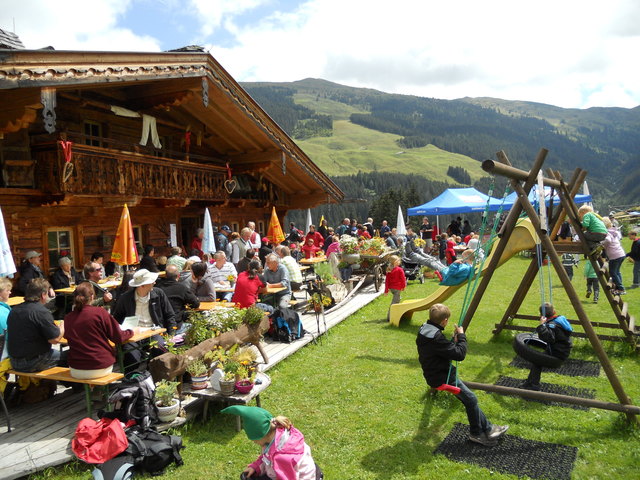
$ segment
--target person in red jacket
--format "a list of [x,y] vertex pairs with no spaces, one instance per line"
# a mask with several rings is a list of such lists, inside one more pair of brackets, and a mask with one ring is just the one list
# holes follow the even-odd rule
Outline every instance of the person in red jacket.
[[301,249],[306,259],[308,259],[316,257],[317,253],[323,251],[317,246],[316,246],[313,238],[307,237],[305,245]]
[[[387,295],[389,291],[393,294],[391,305],[395,304],[400,302],[400,293],[406,288],[407,280],[403,269],[401,266],[401,260],[399,256],[391,255],[388,260],[388,264],[385,282],[385,290],[384,294]],[[390,318],[390,307],[389,309],[387,319],[388,321]]]
[[315,225],[310,225],[309,227],[309,231],[305,237],[304,242],[306,245],[309,238],[313,239],[315,244],[318,248],[322,248],[324,244],[324,238],[320,233],[316,231],[316,229]]
[[456,253],[454,248],[456,245],[455,241],[451,240],[447,241],[445,253],[447,262],[447,266],[453,264],[456,260]]
[[116,361],[114,348],[109,342],[121,344],[127,341],[136,333],[140,332],[139,328],[123,330],[117,320],[107,312],[104,308],[91,305],[94,299],[94,288],[89,282],[83,282],[76,287],[74,302],[74,310],[64,317],[65,335],[69,345],[68,360],[71,376],[78,379],[89,379],[102,377],[111,373],[113,366]]

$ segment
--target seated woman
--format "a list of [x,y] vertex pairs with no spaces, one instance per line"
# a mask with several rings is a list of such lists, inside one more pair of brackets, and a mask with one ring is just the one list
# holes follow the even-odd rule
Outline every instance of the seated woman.
[[305,244],[301,249],[306,259],[315,258],[318,252],[322,252],[321,248],[317,247],[313,238],[308,238]]
[[200,302],[213,302],[216,298],[216,293],[213,279],[207,274],[208,270],[208,265],[204,262],[197,262],[192,265],[191,269],[192,273],[191,278],[185,281],[190,282],[190,287],[192,291],[196,296]]
[[94,299],[94,290],[90,283],[85,282],[78,285],[74,302],[74,310],[65,316],[64,320],[65,330],[65,337],[69,344],[68,360],[71,376],[78,379],[89,379],[102,377],[112,372],[113,365],[116,361],[114,349],[109,342],[121,344],[130,339],[134,334],[139,332],[139,327],[132,330],[122,330],[116,319],[103,308],[90,305]]
[[232,301],[242,308],[247,308],[254,305],[259,308],[270,313],[274,310],[271,306],[262,303],[258,303],[258,294],[266,292],[266,281],[261,273],[262,269],[259,260],[252,260],[249,264],[248,270],[240,273],[237,278],[235,290]]

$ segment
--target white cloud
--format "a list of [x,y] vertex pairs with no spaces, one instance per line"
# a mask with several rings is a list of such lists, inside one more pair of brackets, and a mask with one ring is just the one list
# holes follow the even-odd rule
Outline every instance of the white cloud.
[[27,49],[36,49],[51,45],[58,50],[72,49],[76,50],[125,51],[160,51],[160,43],[152,37],[136,34],[130,30],[118,27],[117,22],[129,7],[131,0],[102,0],[98,1],[66,0],[62,2],[54,1],[20,0],[5,3],[0,13],[0,28],[13,30],[13,24],[15,20],[15,30]]
[[237,44],[231,47],[212,47],[212,53],[241,81],[284,81],[318,76],[340,83],[439,98],[458,98],[466,96],[486,96],[542,102],[567,107],[584,107],[600,101],[602,106],[632,107],[640,104],[640,63],[635,60],[640,49],[640,10],[632,0],[613,0],[605,4],[599,0],[565,1],[542,0],[526,4],[509,0],[483,2],[464,0],[453,2],[406,0],[392,3],[376,1],[310,0],[291,13],[276,12],[258,22],[233,28]]
[[565,107],[610,106],[634,107],[640,103],[640,3],[636,0],[540,0],[528,3],[510,0],[457,0],[451,3],[440,0],[308,0],[292,6],[292,0],[170,0],[66,0],[62,3],[49,0],[5,0],[0,13],[0,27],[11,30],[14,18],[17,32],[28,49],[51,45],[60,49],[160,51],[160,40],[123,27],[122,22],[136,1],[155,13],[174,12],[176,25],[186,16],[199,27],[183,23],[184,28],[167,29],[162,44],[204,43],[237,80],[245,81],[291,81],[315,76],[339,83],[438,98],[458,98],[466,96],[487,96],[549,103]]

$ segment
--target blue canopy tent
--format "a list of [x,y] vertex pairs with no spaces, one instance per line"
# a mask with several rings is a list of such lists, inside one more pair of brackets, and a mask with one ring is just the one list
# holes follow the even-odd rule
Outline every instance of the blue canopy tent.
[[[517,200],[517,195],[515,191],[505,197],[504,209],[507,210],[511,209]],[[576,204],[591,202],[592,198],[590,194],[578,194],[573,198]],[[529,194],[529,199],[532,204],[539,201],[537,190],[537,186],[534,185]],[[546,205],[550,206],[551,187],[545,187],[545,195]],[[553,202],[554,206],[560,204],[560,200],[558,194],[554,190]]]
[[[451,188],[446,190],[436,198],[420,206],[408,208],[408,216],[427,215],[440,215],[464,213],[475,212],[482,212],[486,207],[488,196],[472,187],[468,188]],[[498,211],[502,200],[491,197],[490,201],[489,211]]]

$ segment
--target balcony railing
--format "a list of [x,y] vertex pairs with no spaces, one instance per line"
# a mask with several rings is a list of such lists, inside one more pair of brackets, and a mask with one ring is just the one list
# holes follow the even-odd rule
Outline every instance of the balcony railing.
[[101,195],[135,196],[164,199],[220,200],[225,198],[224,192],[225,168],[221,167],[167,159],[129,152],[125,152],[77,144],[72,147],[73,172],[66,181],[63,177],[65,162],[61,147],[51,145],[34,148],[33,153],[36,159],[38,183],[40,189],[51,194]]

